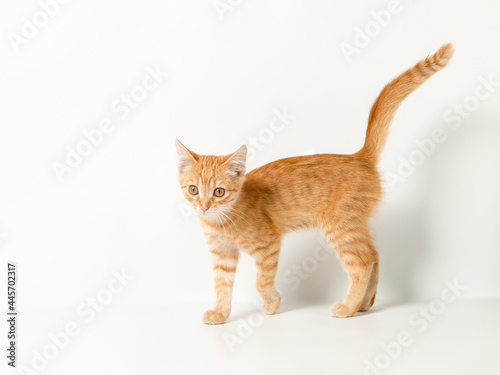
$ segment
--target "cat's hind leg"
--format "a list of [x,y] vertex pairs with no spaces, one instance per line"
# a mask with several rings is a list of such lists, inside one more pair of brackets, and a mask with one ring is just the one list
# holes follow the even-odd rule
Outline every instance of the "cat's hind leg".
[[368,286],[364,297],[359,310],[357,310],[361,312],[368,311],[373,305],[375,300],[377,289],[379,271],[379,267],[378,252],[377,255],[377,259],[373,266]]
[[335,317],[349,317],[354,315],[357,311],[370,308],[376,291],[376,282],[378,278],[378,266],[379,256],[374,246],[367,225],[364,223],[354,222],[344,222],[344,225],[325,228],[324,233],[326,238],[335,249],[337,256],[341,263],[349,278],[349,287],[343,303],[335,302],[330,309],[331,315]]

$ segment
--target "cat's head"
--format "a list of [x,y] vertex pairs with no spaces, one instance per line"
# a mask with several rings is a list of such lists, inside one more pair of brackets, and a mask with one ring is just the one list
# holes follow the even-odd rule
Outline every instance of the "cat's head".
[[176,145],[178,157],[179,182],[186,198],[193,206],[196,212],[202,217],[207,220],[214,221],[224,218],[224,215],[230,212],[238,197],[245,178],[245,165],[247,149],[244,145],[235,152],[229,155],[223,156],[200,155],[188,149],[180,142],[176,139]]

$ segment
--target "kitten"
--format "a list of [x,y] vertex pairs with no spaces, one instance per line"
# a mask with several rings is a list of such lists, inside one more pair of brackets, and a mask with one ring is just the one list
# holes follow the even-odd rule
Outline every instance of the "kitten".
[[368,221],[381,199],[382,192],[380,179],[376,166],[387,136],[390,123],[399,104],[434,73],[446,66],[453,53],[452,44],[445,44],[433,55],[421,61],[385,86],[370,111],[365,143],[361,150],[351,155],[324,154],[294,157],[275,161],[245,174],[246,146],[227,156],[209,156],[196,154],[177,142],[179,181],[186,198],[194,207],[198,214],[212,255],[215,280],[216,303],[214,308],[205,312],[202,319],[205,324],[221,324],[230,316],[233,283],[240,250],[255,258],[257,266],[257,289],[264,301],[263,309],[266,314],[273,314],[280,308],[281,296],[274,286],[282,237],[289,232],[304,228],[319,228],[335,251],[349,278],[349,287],[343,303],[335,302],[329,311],[333,317],[349,317],[360,311],[366,311],[373,305],[377,289],[379,257],[371,238]]

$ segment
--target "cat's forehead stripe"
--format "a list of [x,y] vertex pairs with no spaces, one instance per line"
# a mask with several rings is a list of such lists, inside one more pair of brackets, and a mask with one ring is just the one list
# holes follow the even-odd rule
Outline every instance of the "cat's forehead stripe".
[[217,175],[218,170],[225,160],[225,157],[221,156],[211,156],[201,155],[199,161],[200,172],[198,178],[198,186],[209,186],[214,187],[218,186],[219,182]]

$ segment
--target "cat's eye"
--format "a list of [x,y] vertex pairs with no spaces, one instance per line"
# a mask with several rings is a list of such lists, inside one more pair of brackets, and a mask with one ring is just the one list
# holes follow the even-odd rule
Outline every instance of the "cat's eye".
[[191,184],[188,188],[189,193],[192,195],[198,195],[198,191],[199,193],[197,186],[192,185]]
[[225,192],[225,189],[221,188],[216,188],[214,191],[214,196],[219,197],[220,197],[224,196]]

